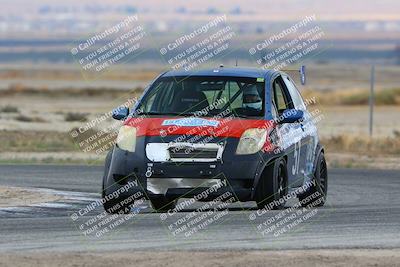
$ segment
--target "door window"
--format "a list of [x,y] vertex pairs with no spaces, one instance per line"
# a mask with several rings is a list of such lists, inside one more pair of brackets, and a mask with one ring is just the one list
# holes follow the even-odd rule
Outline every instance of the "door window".
[[306,109],[305,105],[301,96],[298,90],[294,84],[290,79],[288,76],[284,76],[283,80],[289,92],[295,108],[297,109],[304,110]]
[[285,110],[293,107],[293,105],[290,100],[289,96],[287,92],[281,77],[279,76],[273,83],[273,100],[274,106],[279,114],[280,114]]

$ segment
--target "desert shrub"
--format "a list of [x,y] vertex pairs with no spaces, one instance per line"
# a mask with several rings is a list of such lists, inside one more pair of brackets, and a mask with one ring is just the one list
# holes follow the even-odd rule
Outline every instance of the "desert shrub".
[[8,113],[19,113],[19,111],[18,107],[12,106],[13,105],[9,105],[2,107],[0,110],[1,112]]
[[38,122],[42,123],[47,121],[42,118],[38,117],[31,117],[24,115],[20,114],[22,115],[20,115],[16,117],[15,116],[15,120],[23,122]]
[[81,113],[76,113],[70,112],[66,114],[65,115],[64,117],[65,121],[70,121],[68,122],[75,121],[87,121],[87,114]]

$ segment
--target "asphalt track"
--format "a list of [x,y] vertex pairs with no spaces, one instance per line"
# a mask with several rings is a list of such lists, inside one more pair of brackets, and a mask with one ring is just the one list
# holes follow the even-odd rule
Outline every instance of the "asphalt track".
[[[213,223],[188,236],[173,231],[176,225],[181,225],[182,219],[204,203],[196,203],[194,207],[172,215],[165,220],[161,220],[162,214],[152,213],[148,203],[143,203],[134,208],[130,216],[113,218],[114,227],[96,236],[101,227],[90,233],[89,228],[107,218],[111,220],[111,216],[102,217],[103,210],[99,206],[84,216],[72,217],[79,211],[99,199],[101,182],[102,167],[37,165],[0,165],[0,185],[5,185],[49,189],[52,193],[60,195],[62,199],[52,203],[43,203],[29,206],[0,208],[0,252],[15,251],[67,251],[138,250],[189,250],[236,249],[240,250],[265,249],[375,248],[400,248],[400,171],[393,171],[350,169],[331,169],[329,173],[329,188],[328,203],[324,207],[314,210],[290,209],[297,204],[294,200],[289,202],[286,209],[282,211],[269,211],[262,215],[258,214],[253,202],[230,204],[228,210],[214,212],[210,210],[199,213],[195,216],[207,214],[215,219]],[[279,219],[288,218],[296,213],[299,218],[309,214],[296,224],[294,220],[288,221],[286,225],[276,224]],[[272,231],[261,231],[265,225],[269,227],[276,226]],[[284,233],[275,229],[287,229]],[[278,219],[271,223],[274,217]]]

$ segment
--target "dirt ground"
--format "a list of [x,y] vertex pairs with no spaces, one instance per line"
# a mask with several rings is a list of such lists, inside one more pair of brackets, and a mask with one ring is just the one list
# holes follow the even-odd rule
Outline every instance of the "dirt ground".
[[39,203],[48,202],[54,201],[59,199],[60,197],[44,192],[32,189],[28,189],[13,187],[0,186],[0,207],[6,207],[13,206],[11,207],[31,205]]
[[352,249],[348,250],[309,250],[305,251],[301,250],[291,251],[210,251],[206,252],[202,251],[168,252],[143,252],[135,251],[113,252],[82,252],[60,253],[56,252],[36,253],[29,252],[0,254],[0,266],[41,266],[45,267],[52,266],[95,266],[99,267],[104,266],[144,266],[148,267],[169,266],[183,266],[187,267],[196,266],[244,266],[248,267],[259,266],[295,266],[299,267],[308,266],[399,266],[400,258],[400,250],[382,250],[378,249],[374,250],[367,250]]

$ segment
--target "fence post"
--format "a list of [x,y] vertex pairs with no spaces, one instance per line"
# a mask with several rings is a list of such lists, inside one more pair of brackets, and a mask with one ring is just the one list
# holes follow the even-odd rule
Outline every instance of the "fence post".
[[374,92],[375,74],[375,66],[373,65],[371,66],[370,83],[370,87],[369,106],[369,134],[371,138],[373,134],[373,116],[374,98]]

